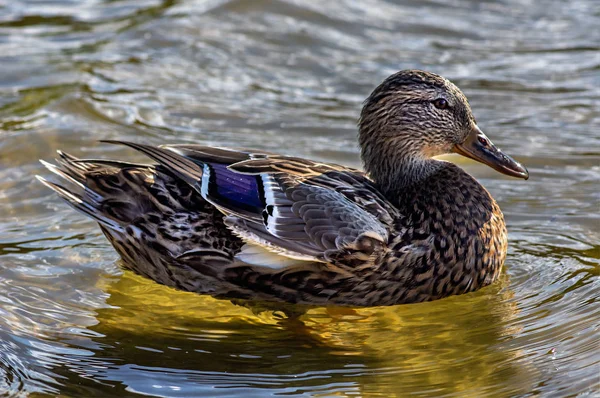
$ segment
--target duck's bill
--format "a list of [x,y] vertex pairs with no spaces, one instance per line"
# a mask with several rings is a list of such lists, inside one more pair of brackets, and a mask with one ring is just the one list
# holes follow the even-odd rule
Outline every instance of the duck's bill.
[[476,125],[472,131],[464,142],[454,146],[455,152],[489,166],[501,173],[514,177],[528,179],[529,174],[526,168],[496,147],[486,135]]

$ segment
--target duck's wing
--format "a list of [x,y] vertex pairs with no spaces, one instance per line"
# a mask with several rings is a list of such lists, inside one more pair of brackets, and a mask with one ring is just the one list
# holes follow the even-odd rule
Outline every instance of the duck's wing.
[[366,259],[386,245],[397,211],[377,190],[371,181],[360,171],[336,165],[314,162],[309,160],[266,153],[189,145],[158,147],[129,143],[122,143],[140,151],[154,159],[180,177],[225,214],[228,227],[246,241],[288,258],[303,260],[328,262],[348,256]]

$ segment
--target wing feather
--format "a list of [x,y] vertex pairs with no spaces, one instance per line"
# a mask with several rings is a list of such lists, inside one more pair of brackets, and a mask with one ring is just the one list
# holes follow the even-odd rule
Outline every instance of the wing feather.
[[[251,244],[259,245],[276,254],[294,259],[327,262],[332,258],[340,258],[344,252],[361,252],[368,257],[374,248],[386,246],[393,223],[398,216],[396,208],[388,202],[363,172],[337,165],[315,162],[304,159],[246,150],[237,150],[190,145],[154,147],[148,145],[119,142],[142,152],[155,160],[191,186],[226,215],[226,225],[235,233]],[[252,252],[255,259],[261,257]]]

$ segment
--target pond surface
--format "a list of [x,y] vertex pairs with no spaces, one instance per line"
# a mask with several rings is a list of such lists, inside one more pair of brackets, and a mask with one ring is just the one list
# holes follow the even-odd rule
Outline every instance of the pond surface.
[[[300,396],[543,397],[596,396],[600,389],[600,6],[596,0],[496,1],[281,1],[32,0],[0,2],[0,394],[44,396],[176,396],[231,397]],[[120,139],[156,143],[198,143],[223,146],[247,146],[360,167],[355,124],[362,100],[385,77],[402,68],[421,68],[442,74],[457,83],[468,96],[480,126],[504,150],[529,167],[530,181],[509,179],[480,164],[452,156],[492,192],[506,215],[511,246],[501,281],[474,294],[423,304],[367,309],[312,308],[298,318],[288,318],[283,311],[257,309],[170,289],[121,270],[117,256],[94,222],[72,210],[32,177],[36,174],[49,175],[37,158],[51,159],[58,148],[85,157],[115,157],[137,161],[146,160],[133,151],[97,142],[101,139]]]

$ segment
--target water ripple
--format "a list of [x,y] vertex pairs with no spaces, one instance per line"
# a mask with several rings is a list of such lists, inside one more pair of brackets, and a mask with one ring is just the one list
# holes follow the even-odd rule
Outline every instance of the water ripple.
[[[530,2],[454,0],[337,2],[209,0],[79,1],[3,2],[0,18],[0,232],[0,394],[21,395],[118,396],[260,396],[283,395],[324,396],[398,396],[399,392],[421,396],[591,396],[599,391],[600,243],[599,225],[600,135],[600,17],[595,0]],[[311,308],[285,309],[223,301],[176,292],[120,270],[115,254],[94,224],[60,203],[30,176],[44,172],[37,162],[59,148],[93,157],[123,156],[137,162],[142,157],[120,148],[97,144],[98,139],[126,139],[156,143],[168,141],[251,147],[359,166],[355,124],[364,96],[388,74],[407,67],[432,70],[450,78],[466,91],[480,126],[503,148],[529,167],[531,179],[517,184],[492,170],[457,157],[451,158],[479,179],[499,201],[508,222],[511,249],[499,283],[474,294],[421,305],[365,309]]]

